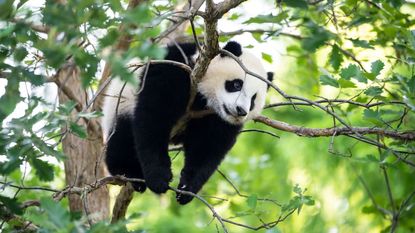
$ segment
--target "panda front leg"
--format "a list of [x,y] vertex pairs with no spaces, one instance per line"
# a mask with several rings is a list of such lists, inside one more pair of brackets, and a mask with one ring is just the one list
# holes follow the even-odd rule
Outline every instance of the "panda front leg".
[[143,88],[137,99],[134,115],[134,119],[132,124],[137,155],[140,162],[146,184],[149,189],[156,193],[163,193],[167,191],[172,177],[170,157],[168,155],[168,147],[171,130],[180,118],[184,115],[189,99],[190,81],[189,74],[182,69],[171,65],[161,64],[159,65],[151,65],[148,71]]
[[[200,119],[194,119],[189,122],[185,132],[185,136],[183,145],[185,152],[185,165],[181,172],[180,182],[178,186],[178,189],[197,193],[202,187],[214,172],[226,154],[236,142],[236,138],[242,126],[232,125],[224,121],[218,115],[210,115]],[[176,197],[177,201],[181,204],[186,204],[194,198],[191,196],[178,193]]]

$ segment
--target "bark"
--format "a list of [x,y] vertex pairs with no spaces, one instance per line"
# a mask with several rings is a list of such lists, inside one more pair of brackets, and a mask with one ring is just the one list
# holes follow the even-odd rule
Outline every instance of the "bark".
[[[100,129],[93,127],[82,119],[77,123],[87,128],[88,135],[88,139],[83,139],[71,133],[67,133],[64,137],[62,143],[63,151],[67,157],[64,163],[66,182],[68,186],[83,186],[93,182],[98,178],[105,176],[105,169],[102,160],[102,154],[103,142]],[[87,200],[85,207],[79,195],[68,195],[70,211],[82,211],[91,214],[94,221],[104,219],[109,216],[109,194],[107,188],[104,186],[94,192],[89,194]],[[60,71],[57,76],[58,83],[60,84],[59,99],[61,104],[71,100],[62,90],[62,88],[68,88],[82,103],[86,103],[87,97],[85,90],[82,89],[78,70],[72,66],[68,66]],[[77,111],[73,111],[71,115],[72,119],[76,118]]]

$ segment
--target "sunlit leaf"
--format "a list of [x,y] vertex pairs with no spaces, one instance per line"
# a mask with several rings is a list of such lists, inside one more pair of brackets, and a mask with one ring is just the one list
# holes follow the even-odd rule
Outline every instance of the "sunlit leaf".
[[382,94],[383,90],[382,88],[378,87],[370,87],[364,92],[366,95],[373,96],[378,96]]
[[384,67],[384,63],[382,61],[378,60],[374,62],[371,65],[371,72],[375,77],[378,76]]
[[340,87],[345,88],[356,88],[356,86],[352,81],[345,79],[342,78],[338,80],[337,81],[340,86]]
[[340,76],[344,79],[349,80],[352,78],[353,78],[363,83],[367,83],[367,80],[360,69],[357,65],[352,64],[345,68],[341,69],[340,74]]
[[273,60],[271,55],[266,53],[262,53],[262,58],[266,61],[270,63],[274,62],[273,61]]

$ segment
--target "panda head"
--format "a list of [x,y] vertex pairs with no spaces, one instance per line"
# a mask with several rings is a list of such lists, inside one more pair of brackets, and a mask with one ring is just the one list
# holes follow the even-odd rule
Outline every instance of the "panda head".
[[[231,57],[221,54],[212,59],[205,75],[202,79],[198,86],[198,90],[207,100],[207,105],[211,108],[224,120],[232,124],[239,125],[259,115],[264,106],[268,85],[263,81],[255,77],[245,73],[239,64]],[[248,70],[263,77],[267,77],[269,81],[272,81],[273,75],[272,71],[267,73],[262,65],[261,60],[256,57],[252,54],[242,49],[239,43],[231,41],[227,43],[223,49],[228,51],[239,58]]]

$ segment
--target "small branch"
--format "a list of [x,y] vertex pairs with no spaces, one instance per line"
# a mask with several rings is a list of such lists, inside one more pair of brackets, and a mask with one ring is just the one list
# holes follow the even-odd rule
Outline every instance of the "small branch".
[[30,186],[30,187],[14,185],[9,182],[0,181],[0,185],[1,184],[4,186],[0,187],[0,191],[1,190],[5,188],[10,187],[21,190],[37,190],[53,192],[59,192],[59,190],[54,189],[46,187],[34,186]]
[[191,196],[199,200],[209,208],[213,215],[220,223],[225,233],[227,233],[228,232],[226,227],[224,223],[225,219],[222,218],[216,211],[205,199],[198,195],[191,192],[185,191],[170,187],[170,190],[173,190],[174,192],[182,194]]
[[[192,71],[192,69],[187,65],[183,63],[170,60],[150,60],[148,63],[153,64],[166,64],[173,65],[179,67],[183,69],[189,73],[193,72]],[[127,67],[129,68],[136,67],[138,68],[143,66],[147,64],[147,63],[139,63],[131,64]]]
[[152,40],[155,42],[159,42],[163,39],[167,37],[173,32],[181,25],[188,20],[194,18],[194,17],[198,12],[198,11],[205,1],[206,0],[193,0],[191,6],[189,10],[184,13],[181,17],[178,17],[177,21],[166,30],[158,36]]
[[392,212],[379,206],[374,197],[368,186],[362,177],[358,174],[357,175],[357,176],[360,182],[363,186],[366,192],[369,197],[369,198],[372,202],[372,203],[377,210],[383,215],[388,216],[392,216]]
[[241,130],[240,133],[253,132],[261,133],[269,135],[273,137],[280,138],[279,136],[269,131],[258,129],[243,129],[245,130]]

